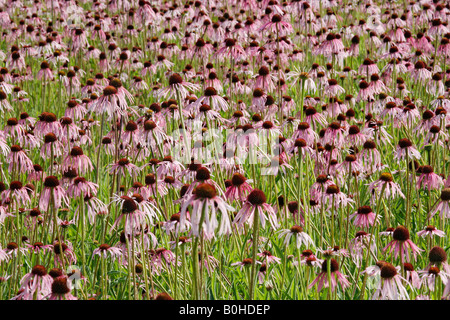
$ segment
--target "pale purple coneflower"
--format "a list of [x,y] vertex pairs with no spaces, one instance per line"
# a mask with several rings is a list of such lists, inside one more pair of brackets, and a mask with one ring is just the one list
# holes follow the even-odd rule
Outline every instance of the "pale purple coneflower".
[[368,229],[372,226],[377,219],[379,219],[379,215],[373,212],[370,206],[363,206],[358,208],[357,212],[356,212],[349,216],[349,219],[353,219],[353,224],[358,227],[362,227]]
[[71,283],[67,276],[62,275],[53,279],[53,282],[51,286],[51,292],[48,296],[48,300],[77,300],[77,298],[71,294]]
[[35,242],[32,244],[25,244],[25,246],[29,248],[29,251],[34,254],[44,253],[47,251],[52,251],[53,246],[51,245],[45,245],[41,242]]
[[252,180],[247,180],[243,175],[238,172],[234,173],[231,179],[231,185],[226,189],[225,193],[225,197],[231,202],[237,200],[241,202],[244,202],[248,195],[253,189],[249,184],[248,182],[252,182]]
[[69,206],[68,200],[66,195],[66,191],[61,187],[58,179],[54,176],[47,176],[44,180],[43,187],[44,187],[41,193],[39,201],[39,209],[43,211],[47,211],[50,204],[54,210],[58,209],[64,201],[66,206]]
[[418,232],[417,231],[417,235],[423,238],[428,237],[432,238],[433,237],[435,236],[440,237],[445,237],[446,235],[444,231],[440,230],[435,227],[431,225],[428,225],[422,230]]
[[170,76],[168,80],[169,84],[166,88],[161,89],[157,92],[158,96],[166,98],[170,98],[172,97],[183,101],[189,93],[188,89],[189,90],[194,91],[198,91],[200,87],[198,85],[184,81],[180,75],[175,73]]
[[419,269],[418,274],[422,276],[420,278],[421,282],[421,286],[426,286],[429,291],[434,292],[436,287],[437,281],[440,279],[443,285],[446,286],[449,281],[450,275],[446,272],[442,270],[438,269],[440,268],[436,266],[432,266],[424,270],[420,270]]
[[333,97],[338,96],[344,93],[345,93],[345,89],[338,84],[337,80],[333,79],[329,79],[328,82],[328,86],[325,87],[323,91],[324,94],[328,97]]
[[9,153],[6,157],[6,160],[9,164],[8,168],[9,172],[30,173],[33,169],[33,163],[22,148],[18,145],[12,145]]
[[54,259],[55,266],[62,263],[63,258],[66,264],[67,263],[70,265],[74,263],[77,261],[75,253],[74,253],[72,244],[68,241],[64,242],[60,242],[56,240],[53,244],[52,247],[53,247]]
[[97,248],[93,250],[92,258],[95,255],[97,255],[105,260],[108,256],[113,260],[122,255],[122,251],[120,248],[108,245],[109,244],[102,244]]
[[350,239],[349,248],[349,252],[350,256],[357,267],[360,267],[362,262],[364,258],[364,250],[370,250],[373,256],[377,256],[376,255],[377,250],[375,240],[370,234],[363,231],[358,231],[355,236],[351,241]]
[[302,246],[300,245],[305,245],[307,248],[309,244],[310,246],[314,246],[314,243],[309,235],[305,232],[304,232],[302,227],[297,225],[293,225],[290,229],[283,229],[279,231],[279,238],[283,237],[284,236],[285,237],[284,242],[285,246],[288,246],[291,242],[292,238],[296,248],[298,249]]
[[140,171],[139,167],[138,167],[130,162],[127,158],[123,158],[121,159],[120,159],[115,163],[109,165],[110,167],[110,172],[111,174],[115,172],[115,173],[124,177],[128,174],[132,176],[136,176],[139,172]]
[[405,198],[404,194],[403,194],[399,185],[393,181],[393,177],[391,173],[385,172],[381,174],[379,179],[369,184],[369,191],[377,194],[377,196],[381,196],[381,191],[384,190],[382,195],[388,198],[393,198],[400,197]]
[[418,180],[416,185],[417,189],[423,188],[429,190],[427,191],[439,189],[444,185],[444,182],[441,176],[433,172],[433,167],[429,165],[425,165],[420,167],[419,167],[421,174]]
[[280,264],[281,262],[281,258],[279,258],[273,255],[272,254],[270,251],[266,250],[263,251],[257,254],[259,257],[263,258],[263,262],[264,261],[268,264],[275,263]]
[[229,57],[232,61],[234,60],[239,61],[246,58],[247,55],[244,49],[239,45],[238,45],[236,39],[226,38],[224,41],[224,46],[219,48],[216,52],[215,55],[222,59],[226,57]]
[[252,227],[254,219],[255,214],[259,215],[260,224],[264,229],[266,221],[268,219],[273,229],[275,229],[278,227],[277,218],[274,210],[266,201],[266,197],[263,191],[258,189],[254,189],[247,197],[246,201],[234,219],[233,224],[239,228],[243,229],[246,222]]
[[[335,259],[331,258],[330,267],[328,267],[328,261],[326,260],[323,261],[321,271],[316,278],[312,283],[308,285],[308,289],[311,289],[314,285],[318,283],[317,290],[318,292],[322,290],[323,287],[327,288],[331,285],[331,291],[334,291],[338,284],[344,289],[350,286],[350,282],[346,278],[346,276],[342,274],[339,270],[339,263]],[[328,276],[328,268],[330,268],[331,278],[331,283],[329,283]]]
[[[239,262],[232,263],[231,266],[238,266],[242,272],[242,270],[245,267],[251,267],[251,266],[253,263],[253,259],[251,258],[246,258]],[[255,264],[263,264],[259,261],[256,261]]]
[[[155,267],[155,271],[159,272],[165,269],[167,270],[171,269],[172,265],[175,265],[175,261],[176,257],[174,253],[171,251],[165,248],[159,248],[157,249],[152,251],[151,259],[150,260],[150,264]],[[176,267],[178,267],[181,263],[179,260],[178,263]]]
[[450,218],[450,186],[449,188],[448,186],[441,190],[440,200],[435,207],[431,210],[430,215],[430,219],[438,212],[440,212],[440,217],[443,218]]
[[22,278],[20,282],[20,290],[24,290],[24,293],[22,297],[23,300],[41,300],[49,294],[51,293],[51,289],[53,280],[51,276],[47,272],[46,268],[41,265],[35,265],[32,269],[30,273],[25,274]]
[[418,253],[424,250],[421,249],[410,240],[410,235],[409,230],[402,226],[399,226],[394,230],[393,235],[393,239],[383,250],[384,252],[391,253],[393,252],[395,258],[399,256],[402,262],[406,258],[406,262],[410,262],[410,257],[411,253],[415,259]]
[[[230,211],[234,211],[234,208],[229,205],[220,197],[217,194],[216,188],[212,184],[206,183],[200,183],[193,191],[183,204],[180,211],[180,222],[183,226],[186,223],[188,206],[192,206],[192,210],[190,212],[190,221],[192,225],[192,234],[199,237],[203,230],[207,237],[214,235],[215,228],[219,227],[219,235],[231,233],[231,225],[228,213]],[[217,218],[217,212],[221,211],[221,221],[219,226]]]
[[128,196],[115,196],[113,201],[117,203],[121,208],[121,213],[116,219],[112,227],[115,228],[124,219],[124,230],[127,235],[136,235],[137,231],[145,224],[150,222],[150,216],[142,210],[139,210],[137,201]]
[[381,299],[384,300],[408,300],[409,298],[407,291],[402,282],[402,281],[407,282],[399,273],[400,267],[395,267],[391,264],[387,262],[383,262],[380,269],[380,279],[376,290],[370,299],[375,300]]
[[23,185],[20,181],[11,181],[9,188],[1,192],[2,204],[13,202],[12,205],[13,208],[17,209],[21,206],[25,206],[30,205],[31,201],[29,193],[32,190],[27,187]]

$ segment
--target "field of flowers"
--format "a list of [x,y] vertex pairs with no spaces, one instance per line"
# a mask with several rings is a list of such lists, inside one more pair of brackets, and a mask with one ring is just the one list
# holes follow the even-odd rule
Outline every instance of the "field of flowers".
[[450,210],[450,1],[255,0],[95,0],[0,0],[0,172],[0,300],[378,300],[438,300],[450,298],[450,267],[447,260]]

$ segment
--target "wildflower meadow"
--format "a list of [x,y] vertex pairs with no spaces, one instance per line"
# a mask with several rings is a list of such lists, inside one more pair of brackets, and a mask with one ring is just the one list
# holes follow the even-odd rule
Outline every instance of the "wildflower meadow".
[[450,267],[448,263],[450,199],[450,1],[320,0],[0,0],[0,300],[446,300],[450,298]]

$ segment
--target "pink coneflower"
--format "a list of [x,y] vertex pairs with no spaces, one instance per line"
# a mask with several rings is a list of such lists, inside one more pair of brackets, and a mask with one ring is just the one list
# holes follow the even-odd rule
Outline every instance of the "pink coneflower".
[[430,213],[430,219],[438,212],[440,212],[440,217],[443,218],[450,218],[450,188],[446,188],[442,189],[441,193],[440,200],[434,208]]
[[67,207],[69,206],[68,199],[67,199],[65,190],[61,187],[58,179],[54,176],[47,176],[44,180],[43,187],[44,187],[39,200],[39,209],[43,211],[47,211],[49,207],[49,204],[52,205],[54,210],[58,209],[61,205],[63,201]]
[[314,145],[314,144],[318,138],[318,134],[311,128],[309,123],[307,122],[300,122],[297,127],[297,129],[293,134],[292,139],[294,140],[298,139],[302,139],[310,146]]
[[433,167],[429,165],[425,165],[420,167],[419,167],[421,174],[417,182],[417,189],[420,189],[422,187],[428,189],[428,191],[433,190],[440,189],[444,184],[443,180],[441,176],[433,172]]
[[311,289],[318,282],[317,292],[321,291],[323,287],[327,288],[331,285],[331,290],[334,291],[338,284],[344,289],[350,286],[350,282],[346,278],[346,276],[342,274],[339,270],[339,263],[335,259],[331,258],[330,265],[331,283],[328,282],[328,261],[324,260],[322,264],[322,270],[314,281],[310,285],[309,283],[308,289]]
[[444,286],[448,283],[450,276],[447,272],[440,270],[439,267],[435,266],[431,266],[425,270],[421,270],[417,272],[422,275],[421,276],[421,285],[422,285],[426,286],[429,291],[434,292],[436,287],[437,280],[440,279],[442,283]]
[[19,121],[15,118],[9,118],[3,130],[4,134],[11,137],[14,141],[14,138],[19,137],[23,135],[25,130],[25,126],[24,125],[19,123]]
[[86,178],[80,177],[78,177],[74,179],[72,184],[68,186],[67,191],[67,195],[70,197],[80,197],[80,196],[84,197],[87,195],[96,195],[97,193],[98,185],[92,182],[87,181]]
[[[25,246],[27,246],[32,253],[37,254],[41,253],[41,252],[45,253],[45,251],[51,251],[53,247],[52,245],[45,245],[41,242],[36,242],[32,244],[25,244]],[[37,210],[36,208],[35,210]]]
[[10,172],[19,172],[21,173],[32,172],[33,168],[33,163],[30,158],[26,155],[25,151],[18,145],[12,145],[9,153],[6,157],[6,160],[9,164],[8,168]]
[[393,240],[382,250],[385,252],[390,254],[390,253],[394,252],[394,256],[395,258],[400,255],[402,262],[405,257],[407,262],[411,261],[410,260],[410,251],[414,258],[414,260],[419,252],[424,251],[418,247],[410,239],[410,235],[409,230],[402,226],[399,226],[394,230],[393,235]]
[[122,251],[120,248],[116,247],[111,247],[110,245],[106,244],[102,244],[97,248],[93,250],[93,252],[92,256],[97,255],[102,258],[105,259],[109,256],[113,260],[122,255]]
[[432,225],[428,225],[422,230],[418,232],[417,233],[418,236],[423,237],[423,238],[428,237],[432,238],[433,236],[444,237],[446,236],[445,232],[437,229],[433,226]]
[[236,216],[233,222],[237,227],[242,228],[244,227],[244,223],[248,223],[250,227],[253,225],[254,217],[255,214],[258,214],[261,225],[264,229],[266,220],[270,220],[269,221],[273,229],[275,229],[278,227],[277,218],[274,210],[266,201],[266,197],[263,191],[255,189],[247,196],[247,200],[244,204],[241,209]]
[[358,95],[356,99],[356,103],[357,102],[367,101],[371,99],[372,99],[373,101],[375,92],[372,86],[371,88],[370,86],[365,80],[361,80],[359,84],[359,90]]
[[402,277],[399,274],[400,267],[395,267],[391,264],[387,262],[383,262],[380,269],[380,279],[376,290],[371,299],[374,300],[380,299],[385,300],[408,300],[409,298],[407,291],[402,282],[407,280]]
[[373,74],[377,74],[379,73],[379,69],[376,63],[368,58],[366,58],[361,65],[358,70],[359,73],[361,74],[368,75],[369,77]]
[[311,106],[309,106],[304,110],[305,116],[305,122],[311,125],[315,128],[317,128],[321,126],[323,127],[327,126],[328,123],[326,119],[322,114],[317,111],[315,107]]
[[63,130],[61,123],[59,122],[55,114],[50,112],[43,112],[39,117],[39,121],[36,122],[35,127],[33,132],[37,137],[41,138],[45,136],[45,134],[52,132],[58,137],[62,137],[65,133]]
[[6,67],[10,69],[13,69],[22,70],[26,68],[26,64],[24,58],[20,53],[18,50],[14,51],[8,56],[6,63]]
[[303,139],[298,138],[300,139],[295,139],[293,144],[292,145],[288,150],[288,154],[293,154],[297,153],[299,157],[304,157],[308,155],[312,156],[314,154],[314,150],[311,147],[307,146],[306,141]]
[[[156,271],[166,270],[171,268],[172,265],[175,265],[175,261],[176,257],[174,253],[171,251],[165,248],[159,248],[155,250],[152,250],[152,255],[150,261],[150,263],[154,266]],[[180,261],[178,261],[178,265],[180,265]]]
[[68,280],[67,276],[62,275],[53,279],[53,283],[51,285],[51,294],[48,295],[48,300],[77,300],[77,298],[71,294],[71,282],[69,281]]
[[393,182],[393,178],[391,173],[387,172],[385,172],[381,174],[379,179],[369,184],[369,191],[373,192],[375,191],[379,197],[384,187],[384,191],[383,195],[384,195],[388,198],[395,198],[399,196],[403,198],[405,198],[404,194],[402,193],[401,189],[397,183]]
[[283,21],[283,17],[279,14],[274,14],[271,18],[271,20],[262,25],[258,30],[263,32],[267,30],[275,34],[279,37],[282,37],[287,35],[293,32],[293,28],[291,24],[285,21]]
[[334,184],[330,184],[326,189],[324,193],[322,193],[322,197],[320,200],[326,205],[328,202],[328,209],[332,209],[332,208],[336,210],[340,207],[346,207],[349,203],[354,202],[354,201],[341,191],[339,187]]
[[[253,262],[252,258],[246,258],[239,262],[233,263],[232,262],[231,266],[239,266],[241,271],[242,271],[243,268],[250,267],[253,263]],[[263,264],[259,261],[254,262],[257,264]]]
[[345,140],[349,145],[350,146],[355,146],[359,147],[364,144],[367,138],[365,134],[362,133],[357,125],[351,125],[348,129],[348,134]]
[[229,107],[229,106],[226,100],[217,94],[217,90],[215,88],[211,87],[207,87],[204,92],[204,95],[198,98],[191,106],[192,107],[194,112],[198,112],[203,103],[212,106],[210,107],[216,111],[222,110],[220,111],[227,111]]
[[323,92],[327,97],[331,97],[338,96],[344,93],[345,93],[345,89],[344,89],[339,85],[338,84],[337,80],[333,79],[329,79],[328,82],[328,86],[325,87],[323,91]]
[[[293,222],[301,226],[305,224],[305,218],[304,220],[305,213],[303,209],[299,204],[297,201],[291,201],[287,203],[288,212],[292,214]],[[303,201],[300,202],[303,204]]]
[[264,259],[262,260],[268,264],[273,263],[281,264],[281,258],[279,258],[273,255],[272,254],[270,251],[266,250],[263,251],[257,254],[260,257]]
[[304,265],[310,266],[321,267],[323,262],[323,260],[322,259],[318,259],[311,249],[307,249],[305,250],[303,250],[300,256],[300,263]]
[[450,274],[450,266],[447,262],[447,255],[446,251],[442,248],[438,246],[434,246],[429,252],[428,256],[429,262],[429,263],[426,268],[427,269],[431,267],[432,266],[437,266],[443,269],[445,272]]
[[123,159],[119,159],[116,163],[110,164],[110,172],[111,174],[115,172],[117,174],[122,176],[126,176],[128,174],[127,173],[132,176],[136,176],[139,172],[140,171],[139,167],[138,167],[130,162],[127,158],[121,158]]
[[325,175],[321,174],[316,177],[316,182],[312,184],[311,188],[310,189],[310,195],[311,199],[316,199],[316,200],[320,199],[325,191],[329,186],[334,185],[333,181],[330,179]]
[[363,260],[364,250],[371,250],[372,255],[376,256],[376,246],[375,239],[372,239],[372,235],[363,231],[358,231],[355,235],[355,237],[350,241],[349,246],[349,252],[352,259],[356,266],[360,267]]
[[261,66],[259,70],[257,75],[255,75],[255,79],[254,86],[256,88],[261,88],[266,91],[269,92],[273,92],[275,89],[275,85],[274,83],[276,79],[274,75],[270,74],[269,68],[265,66]]
[[431,25],[427,33],[431,36],[435,36],[438,37],[444,35],[449,32],[449,29],[442,23],[441,19],[437,18],[431,21]]
[[[353,154],[348,154],[350,155],[347,155],[342,163],[336,165],[336,171],[342,174],[350,175],[356,172],[360,172],[364,170],[364,168],[361,163],[359,159]],[[330,166],[332,165],[332,162],[330,162]],[[330,172],[332,170],[330,167]]]
[[354,219],[353,224],[358,227],[362,227],[368,229],[373,225],[375,221],[379,216],[373,212],[370,206],[363,206],[358,208],[357,212],[356,212],[349,216],[350,219]]
[[239,45],[237,44],[235,39],[228,38],[224,40],[224,46],[218,49],[215,54],[216,55],[221,58],[228,57],[234,60],[238,61],[242,60],[246,58],[246,54],[244,49]]
[[444,84],[442,80],[442,76],[440,73],[436,73],[432,75],[431,81],[428,82],[427,85],[426,89],[428,94],[435,96],[441,96],[445,94],[445,88]]
[[12,111],[13,109],[13,108],[10,103],[9,103],[7,98],[7,94],[1,90],[0,91],[0,111]]
[[414,266],[410,263],[405,263],[403,264],[405,273],[406,273],[405,278],[410,284],[413,287],[417,289],[419,289],[421,285],[421,280],[417,271],[415,271]]
[[[227,204],[221,197],[217,196],[216,188],[212,184],[206,183],[200,183],[193,191],[183,204],[180,213],[180,222],[183,226],[186,222],[187,216],[187,208],[192,205],[192,211],[190,211],[190,221],[192,225],[192,234],[198,237],[204,229],[206,235],[209,236],[214,235],[215,228],[219,227],[219,235],[231,233],[231,226],[228,211],[234,211],[234,208]],[[221,221],[219,226],[217,218],[217,212],[221,211]]]
[[71,46],[71,50],[75,51],[76,52],[82,48],[89,46],[87,39],[86,32],[84,32],[84,30],[80,28],[77,28],[71,31],[71,40],[72,38]]
[[50,81],[53,80],[53,73],[48,62],[47,61],[43,61],[41,64],[41,67],[37,75],[37,79],[42,80],[44,84]]
[[171,249],[175,249],[177,245],[177,241],[178,242],[178,246],[183,246],[184,244],[192,242],[192,238],[187,238],[189,237],[180,236],[182,237],[178,237],[178,239],[169,242],[171,245]]
[[9,242],[3,250],[3,252],[7,254],[8,256],[7,260],[8,259],[12,257],[17,258],[20,252],[22,255],[26,255],[27,253],[27,249],[23,247],[19,247],[19,246],[17,243],[13,242]]
[[181,172],[184,170],[184,166],[178,161],[173,159],[172,156],[165,156],[162,161],[157,162],[158,167],[156,170],[156,172],[159,177],[164,176],[170,175],[172,176],[176,176]]
[[164,98],[171,98],[180,99],[182,102],[190,92],[187,90],[193,91],[197,91],[201,88],[196,84],[184,81],[180,75],[174,72],[168,79],[169,84],[166,88],[161,89],[157,92],[158,96]]
[[87,111],[83,104],[78,103],[74,98],[67,103],[67,107],[64,115],[65,117],[69,117],[76,120],[81,119],[83,118]]
[[431,72],[427,70],[426,65],[425,63],[421,61],[417,61],[414,66],[414,70],[411,72],[412,78],[418,82],[424,83],[428,81],[428,80],[432,78],[432,74]]
[[372,140],[366,140],[363,145],[363,149],[358,155],[361,160],[363,160],[365,169],[367,172],[371,173],[371,170],[375,169],[376,170],[381,167],[381,155],[379,151],[377,150],[375,142]]
[[324,144],[328,144],[332,146],[339,147],[343,144],[345,136],[345,128],[342,127],[339,122],[335,121],[333,121],[326,128],[322,139]]
[[41,300],[49,294],[50,294],[53,280],[51,276],[47,272],[46,268],[41,265],[35,265],[32,269],[30,273],[28,273],[21,279],[20,286],[20,290],[24,290],[23,294],[22,299],[27,300]]
[[63,169],[74,168],[78,170],[80,174],[85,174],[93,170],[93,166],[91,161],[89,157],[85,155],[84,155],[83,151],[80,147],[76,146],[74,146],[71,150],[69,155],[64,159],[63,164]]
[[29,195],[28,192],[31,191],[27,186],[23,186],[23,184],[19,181],[11,181],[9,189],[7,189],[1,192],[2,204],[8,203],[13,200],[15,201],[15,205],[16,209],[20,206],[26,206],[30,204],[31,200]]
[[395,157],[400,160],[404,160],[406,158],[406,154],[408,154],[409,159],[415,159],[417,160],[421,158],[421,155],[419,151],[414,147],[413,147],[412,143],[409,139],[403,138],[405,139],[400,139],[398,144],[397,147]]
[[226,189],[225,196],[230,202],[237,200],[244,202],[249,193],[253,190],[251,186],[247,183],[252,181],[251,180],[247,180],[243,175],[238,172],[234,173],[231,179],[231,185]]
[[[52,246],[53,246],[53,250],[55,259],[54,261],[55,265],[61,264],[65,265],[66,262],[70,265],[74,263],[76,263],[77,260],[74,252],[72,244],[70,242],[66,241],[66,243],[55,241]],[[63,259],[65,263],[62,263]]]
[[92,112],[99,114],[106,114],[109,120],[113,118],[114,115],[122,116],[128,106],[126,99],[121,95],[116,87],[112,85],[109,85],[104,88],[101,96],[93,102],[87,111]]
[[209,277],[213,271],[219,266],[219,262],[214,256],[199,252],[198,254],[199,264],[200,269],[203,261],[203,266],[207,271]]
[[290,229],[283,229],[279,231],[279,238],[283,237],[284,236],[285,237],[284,242],[285,246],[287,246],[291,243],[291,237],[294,241],[296,248],[299,249],[303,243],[307,248],[309,246],[307,245],[314,246],[314,243],[309,235],[305,232],[304,232],[302,227],[297,225],[293,225]]
[[174,214],[170,217],[169,221],[164,222],[163,227],[167,234],[175,233],[173,234],[177,235],[182,232],[184,232],[190,229],[191,225],[191,224],[186,218],[185,223],[183,226],[180,222],[180,215],[181,214],[178,213]]
[[41,153],[44,159],[48,159],[52,157],[59,157],[62,153],[62,149],[63,151],[64,147],[63,143],[59,140],[58,139],[54,133],[50,132],[51,133],[47,133],[44,137],[44,144],[43,144],[41,149]]
[[120,215],[116,219],[112,227],[114,228],[124,219],[124,230],[127,235],[135,235],[137,231],[143,225],[150,222],[150,216],[146,213],[138,208],[138,203],[129,196],[119,196],[114,201],[119,204],[122,209]]

